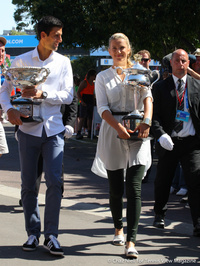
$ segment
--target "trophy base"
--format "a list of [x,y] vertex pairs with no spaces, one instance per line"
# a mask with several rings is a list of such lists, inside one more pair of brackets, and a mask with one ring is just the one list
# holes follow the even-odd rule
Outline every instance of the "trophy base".
[[38,123],[43,122],[43,119],[41,117],[37,116],[31,116],[27,118],[21,117],[19,118],[23,121],[22,122],[26,123],[31,122],[37,122]]
[[40,116],[40,104],[43,102],[40,100],[35,100],[28,98],[17,97],[16,99],[12,99],[11,102],[14,108],[16,109],[25,115],[28,116],[27,118],[21,117],[22,122],[26,123],[31,122],[35,122],[39,123],[44,121],[43,120]]

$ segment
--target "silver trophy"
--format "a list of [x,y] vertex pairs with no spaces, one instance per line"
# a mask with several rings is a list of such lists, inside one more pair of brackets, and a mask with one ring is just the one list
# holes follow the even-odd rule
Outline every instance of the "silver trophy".
[[[23,91],[24,88],[28,88],[33,86],[37,86],[45,82],[50,72],[49,69],[41,67],[10,67],[12,68],[2,70],[2,74],[4,75],[6,80],[10,81],[14,87],[20,88]],[[21,117],[22,121],[25,122],[42,122],[43,120],[41,116],[40,115],[40,104],[41,104],[43,100],[42,99],[38,99],[26,98],[19,96],[21,97],[15,97],[11,98],[11,102],[14,108],[15,108],[21,112],[30,117],[26,118]]]
[[[123,124],[126,128],[128,132],[133,131],[134,131],[136,127],[140,124],[143,119],[143,111],[138,109],[138,104],[141,90],[150,90],[152,85],[160,78],[159,71],[155,70],[152,71],[143,67],[139,62],[141,60],[142,56],[138,54],[136,54],[135,56],[134,54],[135,65],[130,68],[124,69],[120,67],[116,67],[115,69],[120,69],[122,74],[123,73],[125,74],[125,78],[124,80],[125,84],[133,89],[134,95],[134,102],[135,110],[122,118],[123,122]],[[137,131],[133,133],[129,133],[131,137],[130,139],[142,140],[140,139],[142,138],[138,138],[138,133]],[[153,137],[148,137],[149,140]]]

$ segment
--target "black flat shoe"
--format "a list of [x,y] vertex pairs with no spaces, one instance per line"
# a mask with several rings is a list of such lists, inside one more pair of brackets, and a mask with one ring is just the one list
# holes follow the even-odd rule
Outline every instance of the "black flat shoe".
[[200,237],[200,218],[198,218],[197,224],[195,226],[193,231],[193,235],[197,237]]
[[157,214],[156,216],[155,214],[155,220],[154,218],[153,226],[159,228],[164,228],[165,227],[164,216],[165,215],[161,215]]

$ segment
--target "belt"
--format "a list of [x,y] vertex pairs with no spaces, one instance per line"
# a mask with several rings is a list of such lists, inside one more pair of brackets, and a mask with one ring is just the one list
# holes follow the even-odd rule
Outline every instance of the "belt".
[[115,112],[111,111],[112,115],[127,115],[131,112]]

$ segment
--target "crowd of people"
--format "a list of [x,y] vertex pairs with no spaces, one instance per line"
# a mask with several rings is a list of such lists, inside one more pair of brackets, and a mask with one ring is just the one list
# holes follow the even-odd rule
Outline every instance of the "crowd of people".
[[[50,73],[45,82],[37,86],[25,87],[21,92],[22,97],[42,100],[41,106],[42,122],[23,122],[21,118],[28,118],[25,114],[11,105],[10,98],[13,87],[10,81],[5,80],[0,91],[0,103],[10,123],[16,126],[16,136],[18,144],[21,172],[21,200],[24,212],[25,226],[28,238],[23,245],[23,250],[32,251],[37,248],[41,234],[41,223],[37,199],[42,170],[44,171],[47,189],[44,222],[44,247],[53,255],[64,255],[58,239],[59,216],[63,189],[63,162],[64,138],[72,137],[75,123],[76,139],[82,139],[81,129],[85,126],[88,131],[88,137],[91,137],[91,125],[94,105],[96,100],[97,110],[102,119],[92,171],[100,176],[105,175],[108,179],[110,208],[113,220],[114,228],[113,245],[125,245],[125,256],[137,259],[136,240],[141,208],[141,196],[142,180],[148,182],[151,166],[154,144],[158,158],[154,188],[155,200],[154,208],[155,216],[153,226],[164,229],[169,195],[172,188],[176,170],[181,169],[181,175],[184,179],[194,228],[193,235],[200,237],[200,103],[200,49],[195,52],[195,60],[190,67],[189,54],[184,49],[177,49],[165,59],[171,68],[165,69],[165,74],[160,81],[153,83],[155,79],[150,73],[149,78],[153,85],[141,86],[137,96],[138,100],[136,107],[134,102],[135,92],[133,86],[126,82],[126,74],[122,70],[134,67],[131,59],[132,53],[132,48],[128,37],[122,33],[115,33],[109,38],[108,51],[113,60],[113,65],[107,69],[97,74],[95,70],[90,69],[82,82],[77,74],[73,76],[70,60],[56,52],[62,40],[63,23],[57,18],[50,16],[44,16],[37,24],[37,33],[39,44],[34,50],[16,57],[12,63],[12,67],[33,66],[49,68]],[[137,109],[143,113],[143,120],[133,129],[128,129],[122,122],[123,116],[131,113]],[[125,239],[123,225],[123,201],[124,189],[126,189],[127,205],[127,234]],[[150,51],[142,50],[137,53],[142,56],[140,64],[148,70],[151,59]],[[0,122],[0,154],[7,153],[8,149],[2,124]],[[5,48],[6,40],[0,36],[0,56]],[[149,139],[150,129],[155,139]],[[134,132],[138,132],[135,138],[131,137]]]

